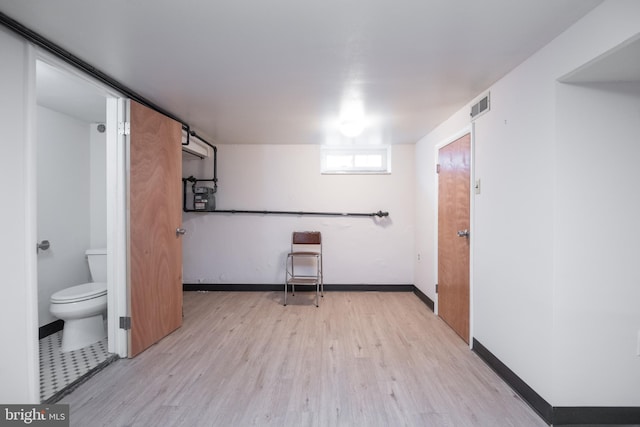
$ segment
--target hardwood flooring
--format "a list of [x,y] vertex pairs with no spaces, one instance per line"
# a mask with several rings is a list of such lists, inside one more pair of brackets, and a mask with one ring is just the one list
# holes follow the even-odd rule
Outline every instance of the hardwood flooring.
[[60,402],[70,404],[72,426],[346,426],[547,426],[544,422],[447,326],[411,292],[326,292],[317,309],[314,304],[314,293],[299,293],[290,298],[286,307],[282,306],[282,292],[185,292],[184,297],[184,322],[181,328],[133,359],[122,359],[111,364]]

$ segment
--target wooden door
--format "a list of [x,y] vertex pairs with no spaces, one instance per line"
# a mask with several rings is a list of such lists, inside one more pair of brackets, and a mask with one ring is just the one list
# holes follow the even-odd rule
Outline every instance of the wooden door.
[[131,319],[131,327],[129,335],[129,357],[134,357],[182,325],[182,241],[176,230],[181,227],[182,219],[181,203],[182,199],[181,186],[181,124],[136,102],[130,101],[128,110],[130,123],[128,201],[128,271],[129,311]]
[[469,339],[469,290],[470,246],[469,242],[470,212],[470,133],[439,149],[438,161],[439,165],[438,195],[438,315],[468,343]]

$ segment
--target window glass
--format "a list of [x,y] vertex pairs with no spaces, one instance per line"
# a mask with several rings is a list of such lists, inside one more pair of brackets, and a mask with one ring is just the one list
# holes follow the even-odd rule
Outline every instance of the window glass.
[[390,164],[391,154],[391,146],[377,146],[373,147],[369,146],[357,147],[332,147],[328,146],[321,149],[321,173],[326,174],[387,174],[391,172]]

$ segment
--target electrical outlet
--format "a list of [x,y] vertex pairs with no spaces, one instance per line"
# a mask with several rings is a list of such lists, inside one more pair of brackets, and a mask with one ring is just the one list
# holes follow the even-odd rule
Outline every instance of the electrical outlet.
[[417,260],[420,261],[421,260],[421,256],[418,252],[417,256]]

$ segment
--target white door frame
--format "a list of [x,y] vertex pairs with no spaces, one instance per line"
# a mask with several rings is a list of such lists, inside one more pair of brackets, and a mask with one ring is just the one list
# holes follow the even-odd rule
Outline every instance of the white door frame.
[[108,351],[117,354],[121,357],[128,357],[128,334],[126,330],[120,328],[119,321],[120,317],[128,316],[127,285],[127,235],[126,190],[127,177],[126,164],[126,136],[119,131],[119,123],[125,123],[125,102],[124,98],[109,97],[107,102],[107,244],[109,252],[108,263],[108,271],[113,280],[109,280],[108,294]]
[[[439,161],[439,150],[447,145],[452,143],[465,135],[470,134],[470,187],[471,191],[470,198],[470,228],[469,279],[469,347],[472,348],[474,325],[473,307],[474,295],[473,277],[474,253],[474,222],[475,200],[474,196],[475,170],[475,133],[474,124],[472,123],[459,131],[442,140],[434,146],[435,152],[433,170],[436,175],[435,184],[435,192],[436,210],[434,229],[434,267],[435,283],[438,283],[438,208],[439,198],[439,179],[436,172],[437,165]],[[434,314],[438,315],[438,304],[439,294],[435,293]]]
[[30,360],[28,371],[27,386],[30,400],[35,403],[40,403],[40,387],[38,315],[37,256],[34,246],[37,242],[37,147],[36,138],[37,134],[36,61],[36,51],[33,45],[27,43],[25,69],[27,73],[25,97],[26,112],[25,117],[25,171],[24,175],[26,192],[25,201],[25,225],[26,251],[25,255],[26,279],[25,287],[28,300],[26,301],[27,321],[31,320],[32,325],[27,325],[26,330],[29,334],[28,345],[26,352]]
[[[124,135],[118,134],[118,124],[121,120],[120,105],[123,99],[121,94],[44,50],[31,45],[30,50],[35,53],[30,55],[28,67],[32,76],[30,85],[33,89],[29,100],[35,111],[37,91],[35,77],[36,64],[38,60],[45,62],[52,66],[79,78],[98,89],[104,95],[107,106],[106,122],[107,194],[107,243],[108,263],[107,268],[108,320],[108,351],[125,358],[128,352],[126,331],[119,328],[119,316],[126,316],[126,259],[125,186],[126,180],[124,150]],[[28,157],[28,191],[34,198],[37,193],[36,179],[37,175],[36,155]],[[27,285],[35,297],[32,302],[36,313],[38,308],[37,289],[37,261],[34,256],[30,265],[31,279]],[[29,149],[35,151],[35,137],[37,124],[34,111],[29,118],[28,128],[32,135],[28,142]],[[36,202],[30,215],[34,217],[29,222],[31,229],[27,234],[32,237],[30,245],[36,242],[37,228],[36,214],[37,209]],[[39,359],[37,346],[34,350],[34,360]],[[38,330],[37,315],[32,329]],[[35,388],[39,389],[39,379],[37,375],[34,380],[37,382]]]

